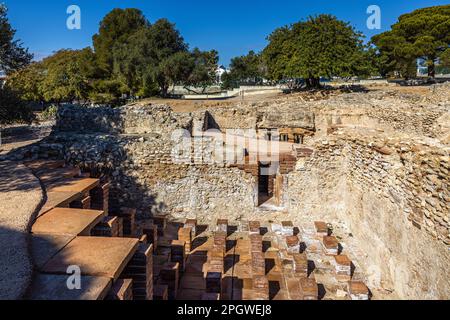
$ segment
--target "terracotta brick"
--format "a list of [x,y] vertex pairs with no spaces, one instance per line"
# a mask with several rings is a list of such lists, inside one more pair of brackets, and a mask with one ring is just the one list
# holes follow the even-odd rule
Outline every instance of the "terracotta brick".
[[252,272],[254,275],[263,276],[265,275],[265,258],[263,253],[261,252],[252,252],[251,258],[252,264]]
[[222,296],[218,293],[208,293],[206,292],[202,294],[201,299],[201,300],[208,301],[215,301],[220,300],[220,296]]
[[324,250],[326,255],[336,255],[338,254],[339,244],[338,240],[333,236],[324,236],[322,242]]
[[254,252],[262,252],[263,248],[262,236],[258,234],[252,234],[250,235],[251,251]]
[[282,234],[288,236],[293,236],[294,234],[294,226],[292,222],[290,221],[284,221],[281,223],[282,229]]
[[316,231],[316,234],[321,237],[326,236],[328,236],[329,229],[327,223],[326,223],[322,221],[315,221],[314,223]]
[[197,228],[197,219],[187,219],[184,225],[184,227],[191,228],[191,233],[192,233],[191,237],[194,238],[196,236]]
[[308,259],[306,254],[304,253],[295,253],[294,255],[293,253],[294,268],[294,272],[299,275],[302,276],[306,277],[308,274]]
[[120,236],[119,231],[119,218],[117,217],[108,216],[108,217],[103,218],[102,222],[101,222],[94,227],[91,231],[91,235],[93,236],[110,237],[118,237]]
[[139,243],[138,249],[130,261],[125,268],[120,277],[123,278],[129,278],[133,279],[133,298],[136,300],[153,300],[153,247],[151,244]]
[[222,231],[218,231],[216,232],[215,232],[213,237],[214,245],[219,246],[225,247],[226,246],[226,242],[227,236],[226,232]]
[[157,226],[158,234],[158,236],[162,237],[163,236],[166,229],[167,224],[167,220],[166,216],[160,215],[156,215],[152,217],[152,219],[153,223]]
[[168,286],[166,285],[155,285],[153,290],[153,294],[154,300],[168,300]]
[[143,225],[142,231],[146,236],[147,234],[147,239],[149,243],[153,244],[155,250],[157,249],[158,239],[158,235],[157,226],[152,223],[152,222],[149,221]]
[[349,281],[348,284],[348,292],[352,300],[368,300],[369,298],[369,290],[365,284],[363,282],[359,281]]
[[136,233],[136,226],[135,221],[136,213],[136,209],[132,208],[122,207],[117,215],[116,213],[116,215],[122,218],[123,230],[123,235],[126,236],[134,236]]
[[218,268],[211,266],[207,272],[206,271],[205,278],[206,292],[209,293],[219,293],[221,292],[222,272],[220,272],[220,269],[216,269]]
[[178,291],[179,275],[179,263],[170,262],[166,262],[162,267],[159,274],[159,278],[157,284],[162,285],[167,285],[169,289],[169,299],[175,299],[177,295]]
[[108,293],[107,300],[133,300],[133,291],[132,284],[133,280],[131,279],[118,279],[114,284],[110,292]]
[[180,228],[178,231],[178,240],[185,241],[185,252],[186,254],[190,253],[192,245],[192,228],[190,227],[183,227],[185,228]]
[[218,219],[217,222],[217,229],[215,230],[227,233],[228,229],[228,220],[226,219]]
[[260,234],[260,228],[261,226],[259,221],[249,221],[248,223],[250,235],[251,234],[257,233],[255,234]]
[[298,237],[296,236],[287,236],[286,239],[286,243],[288,252],[291,253],[299,253],[300,251],[300,241]]
[[300,289],[303,301],[304,300],[317,300],[318,298],[318,288],[317,284],[315,280],[311,278],[302,278],[299,280],[300,284]]

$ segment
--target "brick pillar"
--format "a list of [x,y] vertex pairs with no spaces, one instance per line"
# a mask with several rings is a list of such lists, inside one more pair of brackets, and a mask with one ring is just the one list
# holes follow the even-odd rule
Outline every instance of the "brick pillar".
[[126,267],[121,276],[121,278],[129,278],[133,279],[133,296],[135,300],[153,300],[153,246],[150,244],[140,243],[137,251],[134,255],[131,260]]
[[109,195],[110,183],[103,183],[92,190],[90,191],[90,195],[92,199],[92,208],[98,210],[103,210],[108,216],[109,212]]
[[256,300],[269,300],[269,283],[267,278],[263,275],[254,275],[253,278],[253,299]]
[[119,222],[119,218],[117,217],[108,216],[108,217],[103,218],[103,221],[97,224],[91,231],[91,236],[108,237],[118,237],[120,236],[119,229],[120,229]]
[[190,227],[183,227],[185,228],[180,228],[178,231],[178,240],[184,241],[185,243],[185,253],[188,254],[190,253],[192,244],[192,228]]
[[70,204],[70,208],[87,209],[91,209],[91,198],[89,195],[85,195],[79,200],[74,201],[71,203]]
[[186,250],[186,242],[183,240],[172,240],[171,245],[171,252],[170,259],[171,257],[171,262],[178,262],[179,264],[180,271],[184,271],[185,270]]
[[109,300],[133,300],[133,292],[132,279],[118,279],[114,284],[106,299]]
[[168,286],[166,285],[158,285],[158,284],[154,286],[154,292],[153,296],[154,300],[168,300]]
[[123,235],[126,236],[135,236],[136,232],[135,218],[136,214],[136,209],[132,208],[122,207],[117,215],[116,213],[116,215],[122,218],[123,230]]
[[167,285],[169,290],[169,299],[173,300],[176,299],[178,291],[179,277],[179,265],[178,263],[168,262],[170,263],[165,263],[161,270],[160,271],[160,276],[157,284],[160,285]]
[[153,223],[157,226],[158,233],[158,236],[164,236],[164,234],[166,227],[167,221],[166,217],[161,215],[162,216],[153,216],[152,221],[153,219]]

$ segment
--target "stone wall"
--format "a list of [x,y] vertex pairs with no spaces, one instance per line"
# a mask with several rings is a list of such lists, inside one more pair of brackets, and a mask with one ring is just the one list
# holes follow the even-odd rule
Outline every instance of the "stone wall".
[[[382,286],[397,293],[400,298],[426,299],[437,298],[446,299],[450,298],[450,273],[448,266],[450,262],[449,185],[449,162],[448,149],[416,143],[412,140],[358,135],[355,131],[348,134],[338,133],[316,143],[312,158],[298,160],[296,171],[288,175],[288,186],[287,193],[290,215],[303,215],[311,219],[324,219],[335,223],[344,222],[367,255],[366,272],[370,274],[374,269],[381,274]],[[375,277],[369,281],[377,282],[379,278]],[[381,283],[371,283],[375,287]]]
[[163,105],[141,105],[137,106],[130,105],[118,108],[98,107],[64,106],[58,110],[57,119],[55,130],[61,132],[75,132],[92,133],[94,132],[116,134],[142,134],[155,133],[164,134],[171,133],[173,130],[183,128],[191,131],[193,118],[192,114],[188,113],[174,113],[169,106]]
[[234,129],[238,128],[243,129],[274,128],[300,128],[311,131],[315,131],[314,113],[304,109],[300,105],[292,106],[281,106],[276,103],[275,104],[263,103],[244,104],[239,104],[233,107],[221,108],[212,108],[207,111],[208,119],[208,128],[215,128],[223,130],[228,129]]
[[[111,210],[117,210],[123,206],[137,207],[140,217],[145,218],[157,213],[169,214],[173,218],[196,217],[199,221],[214,222],[219,217],[226,216],[234,220],[240,219],[253,211],[256,200],[256,180],[252,175],[235,167],[218,163],[196,164],[196,155],[193,148],[190,157],[192,161],[188,164],[183,162],[179,164],[173,162],[173,141],[162,137],[157,138],[153,135],[112,135],[95,133],[83,134],[72,132],[58,132],[20,154],[20,158],[34,157],[45,158],[64,158],[68,164],[76,165],[98,177],[103,176],[111,179]],[[207,137],[201,151],[210,146]]]

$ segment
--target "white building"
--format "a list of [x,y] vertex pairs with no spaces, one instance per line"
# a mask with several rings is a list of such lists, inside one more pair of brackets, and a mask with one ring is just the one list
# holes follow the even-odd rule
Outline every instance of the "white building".
[[216,70],[216,82],[218,83],[222,83],[222,75],[230,72],[230,70],[225,68],[223,65],[220,65]]

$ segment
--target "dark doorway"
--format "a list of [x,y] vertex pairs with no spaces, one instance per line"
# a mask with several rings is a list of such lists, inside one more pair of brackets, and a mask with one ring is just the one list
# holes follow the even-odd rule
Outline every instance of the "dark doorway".
[[272,198],[273,194],[273,176],[269,175],[269,173],[270,163],[266,164],[259,163],[258,170],[259,170],[258,175],[258,206]]

